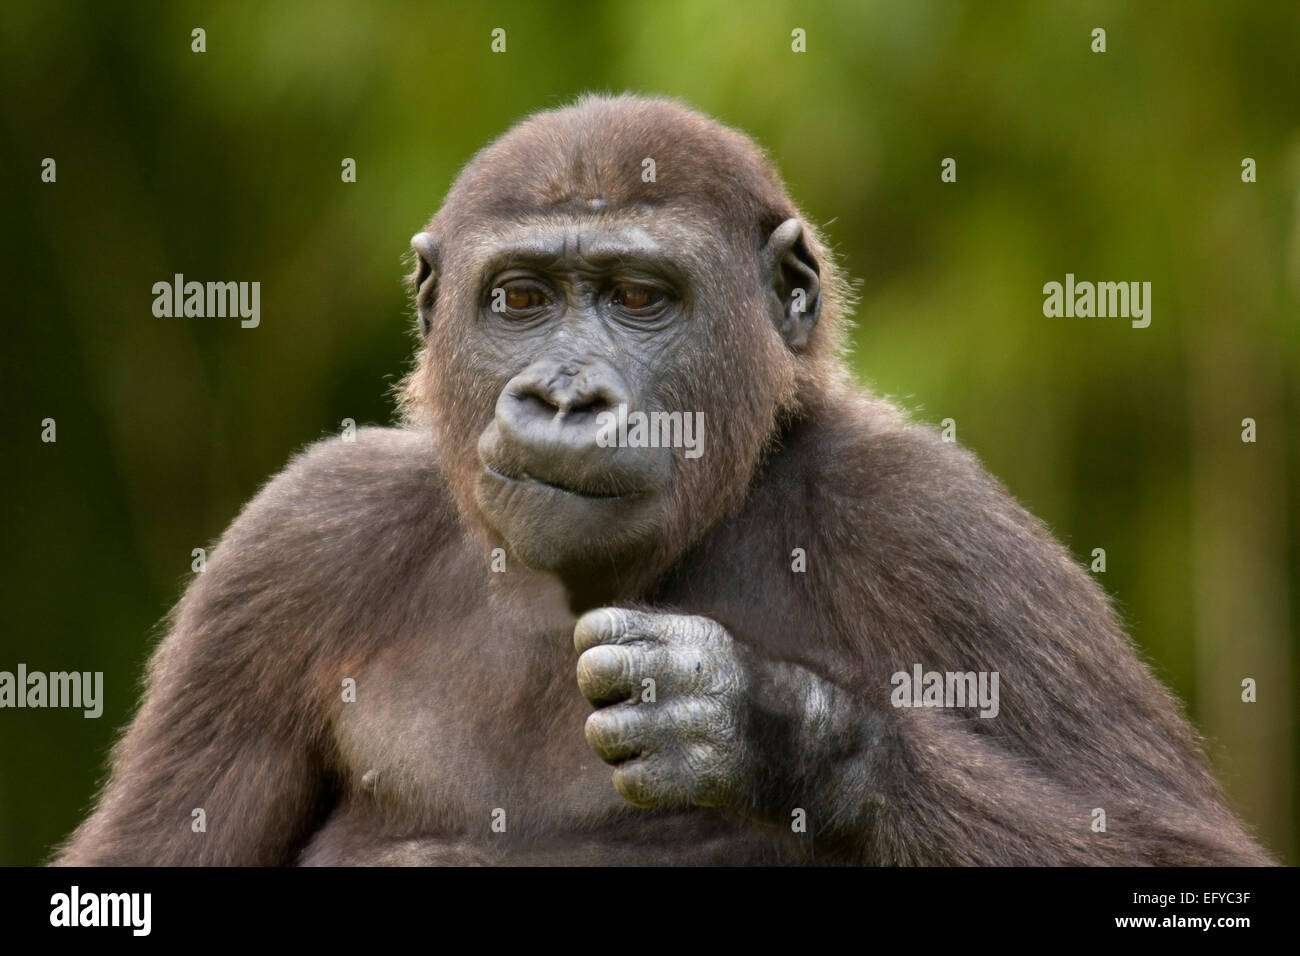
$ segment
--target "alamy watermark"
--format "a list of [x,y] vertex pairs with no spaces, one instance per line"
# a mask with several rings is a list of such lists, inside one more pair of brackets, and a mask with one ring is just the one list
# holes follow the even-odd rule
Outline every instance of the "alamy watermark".
[[82,708],[84,718],[99,718],[103,710],[103,672],[54,672],[28,671],[25,664],[19,662],[16,672],[0,671],[0,708]]
[[916,663],[911,674],[905,671],[895,672],[890,679],[894,689],[890,697],[894,707],[937,708],[950,708],[979,707],[980,718],[995,718],[999,711],[999,672],[953,672],[923,671],[922,664]]
[[655,447],[685,448],[684,456],[689,459],[699,458],[703,453],[704,412],[627,411],[627,404],[619,403],[617,411],[604,411],[597,414],[598,429],[596,440],[598,447],[631,447],[636,448]]
[[152,310],[155,317],[240,317],[242,328],[256,328],[260,322],[260,282],[211,282],[185,281],[183,274],[175,274],[172,282],[162,281],[154,283],[152,290],[155,297]]
[[50,925],[56,927],[129,927],[134,936],[148,936],[151,931],[151,893],[145,892],[102,893],[82,892],[78,885],[71,885],[69,893],[57,893],[51,896]]
[[1151,282],[1075,282],[1074,274],[1067,272],[1064,284],[1052,280],[1043,286],[1044,301],[1043,314],[1049,317],[1118,317],[1131,319],[1131,326],[1135,328],[1147,328],[1151,321]]

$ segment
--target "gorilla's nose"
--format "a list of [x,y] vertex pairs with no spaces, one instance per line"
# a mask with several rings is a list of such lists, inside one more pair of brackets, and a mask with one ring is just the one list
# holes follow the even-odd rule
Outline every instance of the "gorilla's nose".
[[618,406],[630,404],[628,388],[616,370],[604,363],[588,363],[545,361],[533,365],[507,383],[498,401],[495,417],[504,437],[530,446],[579,451],[595,445],[600,412],[617,412]]

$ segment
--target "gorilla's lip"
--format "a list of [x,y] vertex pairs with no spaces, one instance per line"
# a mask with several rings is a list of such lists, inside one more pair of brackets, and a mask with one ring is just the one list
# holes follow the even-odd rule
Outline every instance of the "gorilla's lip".
[[499,480],[514,484],[539,486],[578,497],[600,500],[613,500],[634,498],[639,496],[640,492],[623,493],[597,490],[566,485],[547,480],[527,472],[522,472],[517,475],[507,474],[489,464],[484,463],[485,473]]

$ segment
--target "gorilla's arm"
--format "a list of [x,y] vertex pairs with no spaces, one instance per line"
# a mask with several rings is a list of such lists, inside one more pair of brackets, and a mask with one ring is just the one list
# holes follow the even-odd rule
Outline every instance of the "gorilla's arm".
[[[306,835],[323,792],[324,771],[306,744],[303,728],[294,724],[288,700],[267,699],[266,688],[284,688],[283,673],[293,664],[262,659],[248,645],[265,636],[258,622],[234,608],[208,615],[206,590],[194,586],[180,605],[178,621],[152,661],[143,705],[114,750],[111,774],[94,811],[69,839],[56,862],[65,865],[267,865],[288,863]],[[270,679],[262,669],[272,667],[277,676]],[[202,830],[194,811],[202,809]]]
[[308,552],[295,542],[292,516],[279,504],[300,492],[295,474],[279,478],[254,500],[213,550],[205,571],[196,576],[172,614],[172,627],[150,661],[142,706],[114,750],[110,775],[91,816],[71,835],[56,862],[67,865],[286,864],[305,835],[323,791],[324,770],[313,754],[313,737],[319,726],[321,692],[308,689],[302,660],[311,656],[310,635],[291,621],[298,598],[284,583],[311,573]]
[[[723,805],[788,829],[802,809],[815,856],[884,864],[1246,864],[1270,862],[1226,808],[1191,729],[1168,694],[1138,660],[1101,591],[1053,539],[964,453],[914,426],[877,430],[847,449],[821,436],[838,464],[814,492],[828,517],[815,527],[781,528],[783,509],[756,502],[746,521],[766,529],[762,538],[724,539],[717,552],[741,560],[753,553],[807,543],[813,574],[806,603],[791,609],[752,600],[723,601],[714,618],[621,608],[592,611],[577,623],[578,685],[597,708],[588,721],[587,740],[599,756],[615,764],[614,785],[635,805]],[[891,675],[919,664],[928,672],[998,671],[1001,711],[989,720],[961,710],[893,707]],[[751,585],[750,595],[783,594],[776,579]],[[795,446],[791,460],[827,460]],[[737,569],[737,576],[762,577],[758,564]],[[1092,830],[1097,808],[1105,811],[1105,832]]]
[[[630,802],[642,806],[690,804],[727,807],[784,828],[802,819],[817,857],[891,865],[1243,865],[1269,862],[1210,794],[1196,772],[1120,784],[1126,768],[1115,769],[1115,786],[1103,789],[1050,773],[994,735],[978,732],[971,720],[932,710],[883,709],[795,664],[762,661],[707,617],[604,608],[584,616],[576,629],[580,688],[599,708],[588,719],[586,738],[599,757],[617,765],[613,783]],[[1095,807],[1106,811],[1107,832],[1092,831]]]
[[[1066,775],[1053,775],[995,736],[975,729],[980,718],[961,719],[950,712],[920,709],[882,710],[864,706],[858,698],[801,668],[780,666],[770,671],[761,696],[765,721],[793,728],[776,754],[784,758],[784,775],[768,756],[759,780],[783,780],[793,805],[805,808],[816,852],[879,865],[1247,865],[1269,862],[1222,807],[1197,795],[1202,782],[1191,777],[1166,787],[1144,779],[1138,788],[1120,781],[1125,772],[1117,767],[1115,784],[1106,790],[1084,785]],[[1105,809],[1107,832],[1092,831],[1094,808]]]
[[293,720],[292,699],[285,696],[290,660],[273,661],[265,648],[276,643],[261,615],[265,609],[255,590],[239,600],[239,588],[229,579],[239,572],[215,557],[207,572],[191,586],[176,611],[175,624],[151,661],[143,705],[114,750],[111,773],[94,812],[70,838],[57,861],[66,865],[286,864],[305,834],[322,791],[323,771],[307,745],[303,723]]
[[[398,625],[382,609],[391,605],[395,581],[409,579],[430,559],[430,542],[438,540],[446,510],[428,493],[429,439],[389,429],[361,429],[354,443],[332,440],[311,447],[268,483],[230,526],[172,614],[172,628],[151,659],[142,706],[112,754],[111,773],[91,816],[69,837],[56,862],[73,865],[290,864],[332,801],[336,759],[331,743],[330,720],[342,705],[340,677],[353,674],[368,651]],[[400,560],[374,561],[387,545],[400,550]],[[206,832],[195,832],[195,809],[203,809]]]

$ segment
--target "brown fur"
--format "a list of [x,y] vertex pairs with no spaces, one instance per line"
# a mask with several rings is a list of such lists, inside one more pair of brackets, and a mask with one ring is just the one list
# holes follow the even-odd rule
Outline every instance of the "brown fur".
[[[972,458],[851,383],[840,358],[848,294],[823,241],[806,225],[807,249],[820,265],[823,312],[805,351],[788,350],[772,331],[757,254],[775,225],[799,214],[764,155],[745,137],[671,101],[594,97],[529,119],[474,157],[427,228],[443,250],[426,346],[405,388],[402,428],[361,430],[355,443],[326,441],[301,454],[244,509],[186,593],[151,664],[142,708],[113,753],[112,773],[94,812],[60,852],[65,864],[487,863],[491,862],[1005,864],[1233,864],[1270,862],[1223,803],[1189,723],[1135,655],[1104,595],[1058,544]],[[710,276],[694,291],[698,342],[656,386],[666,407],[703,409],[712,425],[707,467],[678,470],[654,549],[620,571],[620,600],[710,616],[766,659],[805,667],[841,689],[827,738],[860,773],[806,782],[870,826],[831,828],[815,846],[722,809],[641,811],[622,801],[582,739],[587,706],[574,687],[573,596],[557,578],[512,564],[504,576],[488,572],[492,538],[475,511],[476,442],[508,373],[498,370],[466,319],[480,293],[475,249],[538,220],[632,217],[681,232],[680,254]],[[1003,680],[1000,718],[889,707],[889,675],[919,662],[928,670],[999,670]],[[796,546],[808,552],[808,573],[791,574],[788,556]],[[340,702],[342,678],[357,679],[358,702]],[[657,158],[657,183],[640,181],[644,156]],[[1108,832],[1091,832],[1091,808],[1106,809]],[[194,807],[207,810],[207,833],[190,831]],[[507,811],[507,833],[489,830],[494,809]]]

